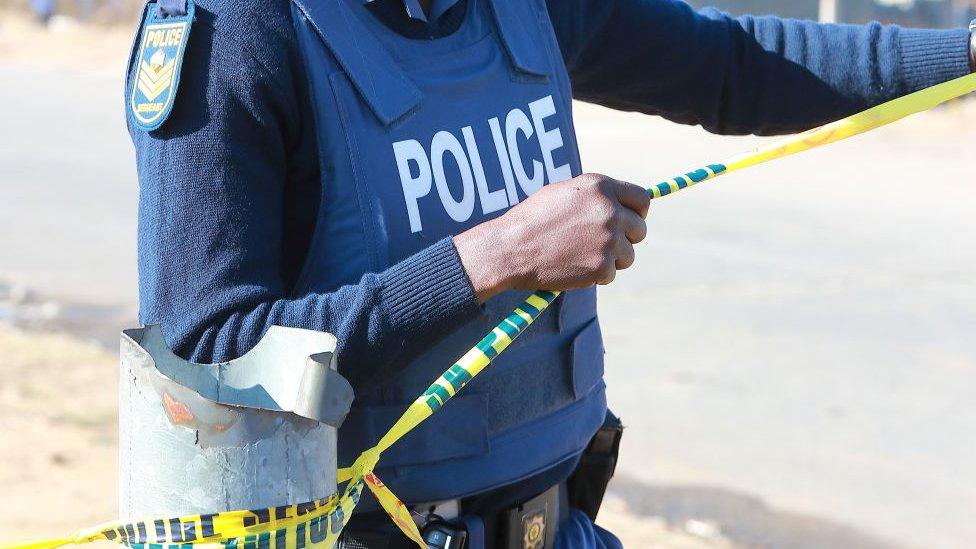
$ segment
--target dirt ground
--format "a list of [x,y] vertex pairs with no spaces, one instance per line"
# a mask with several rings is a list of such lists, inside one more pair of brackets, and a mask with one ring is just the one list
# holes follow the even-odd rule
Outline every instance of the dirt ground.
[[3,456],[0,472],[0,536],[5,542],[20,538],[59,537],[72,529],[94,525],[113,519],[116,513],[117,413],[117,376],[116,357],[103,347],[60,334],[39,334],[0,326],[0,439],[0,452]]
[[88,26],[80,24],[71,19],[57,16],[52,20],[48,29],[42,29],[34,22],[22,14],[0,7],[0,58],[5,62],[46,68],[50,70],[64,69],[122,73],[132,40],[135,21],[131,28],[125,25],[107,26]]

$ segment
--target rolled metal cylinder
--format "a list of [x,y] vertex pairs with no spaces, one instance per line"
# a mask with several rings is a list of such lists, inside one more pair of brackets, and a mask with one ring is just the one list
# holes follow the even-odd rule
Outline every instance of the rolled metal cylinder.
[[321,332],[273,327],[252,351],[237,360],[215,365],[202,365],[185,362],[167,349],[158,326],[123,331],[121,346],[119,469],[120,517],[171,516],[258,508],[305,502],[336,493],[336,432],[352,401],[352,388],[335,371],[335,337]]

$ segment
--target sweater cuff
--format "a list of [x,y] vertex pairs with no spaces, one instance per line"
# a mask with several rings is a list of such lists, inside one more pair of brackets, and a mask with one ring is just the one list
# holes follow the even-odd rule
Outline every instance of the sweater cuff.
[[383,302],[394,329],[412,333],[431,330],[445,333],[478,315],[481,309],[471,283],[464,269],[457,251],[451,238],[446,238],[378,274],[382,284]]
[[933,29],[916,29],[902,28],[899,34],[903,85],[907,94],[916,91],[967,75],[971,72],[969,61],[969,31],[965,29],[937,30]]

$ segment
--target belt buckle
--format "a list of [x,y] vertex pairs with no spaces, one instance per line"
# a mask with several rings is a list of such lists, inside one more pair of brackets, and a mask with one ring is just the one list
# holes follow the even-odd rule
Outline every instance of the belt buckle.
[[462,527],[441,519],[434,519],[426,524],[422,529],[421,536],[429,549],[465,549],[467,541],[467,531]]
[[460,513],[460,499],[454,499],[435,503],[422,504],[415,507],[412,512],[414,519],[421,531],[421,536],[429,549],[463,549],[467,543],[467,533],[464,527],[455,523]]

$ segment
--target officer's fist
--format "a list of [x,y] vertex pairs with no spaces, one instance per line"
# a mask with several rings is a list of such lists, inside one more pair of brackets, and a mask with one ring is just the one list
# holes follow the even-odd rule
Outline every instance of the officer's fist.
[[612,282],[618,270],[630,267],[635,261],[634,245],[646,237],[645,219],[649,205],[649,196],[643,188],[598,174],[586,174],[570,180],[546,186],[502,216],[455,237],[454,241],[470,279],[481,302],[507,289],[524,289],[565,290]]

